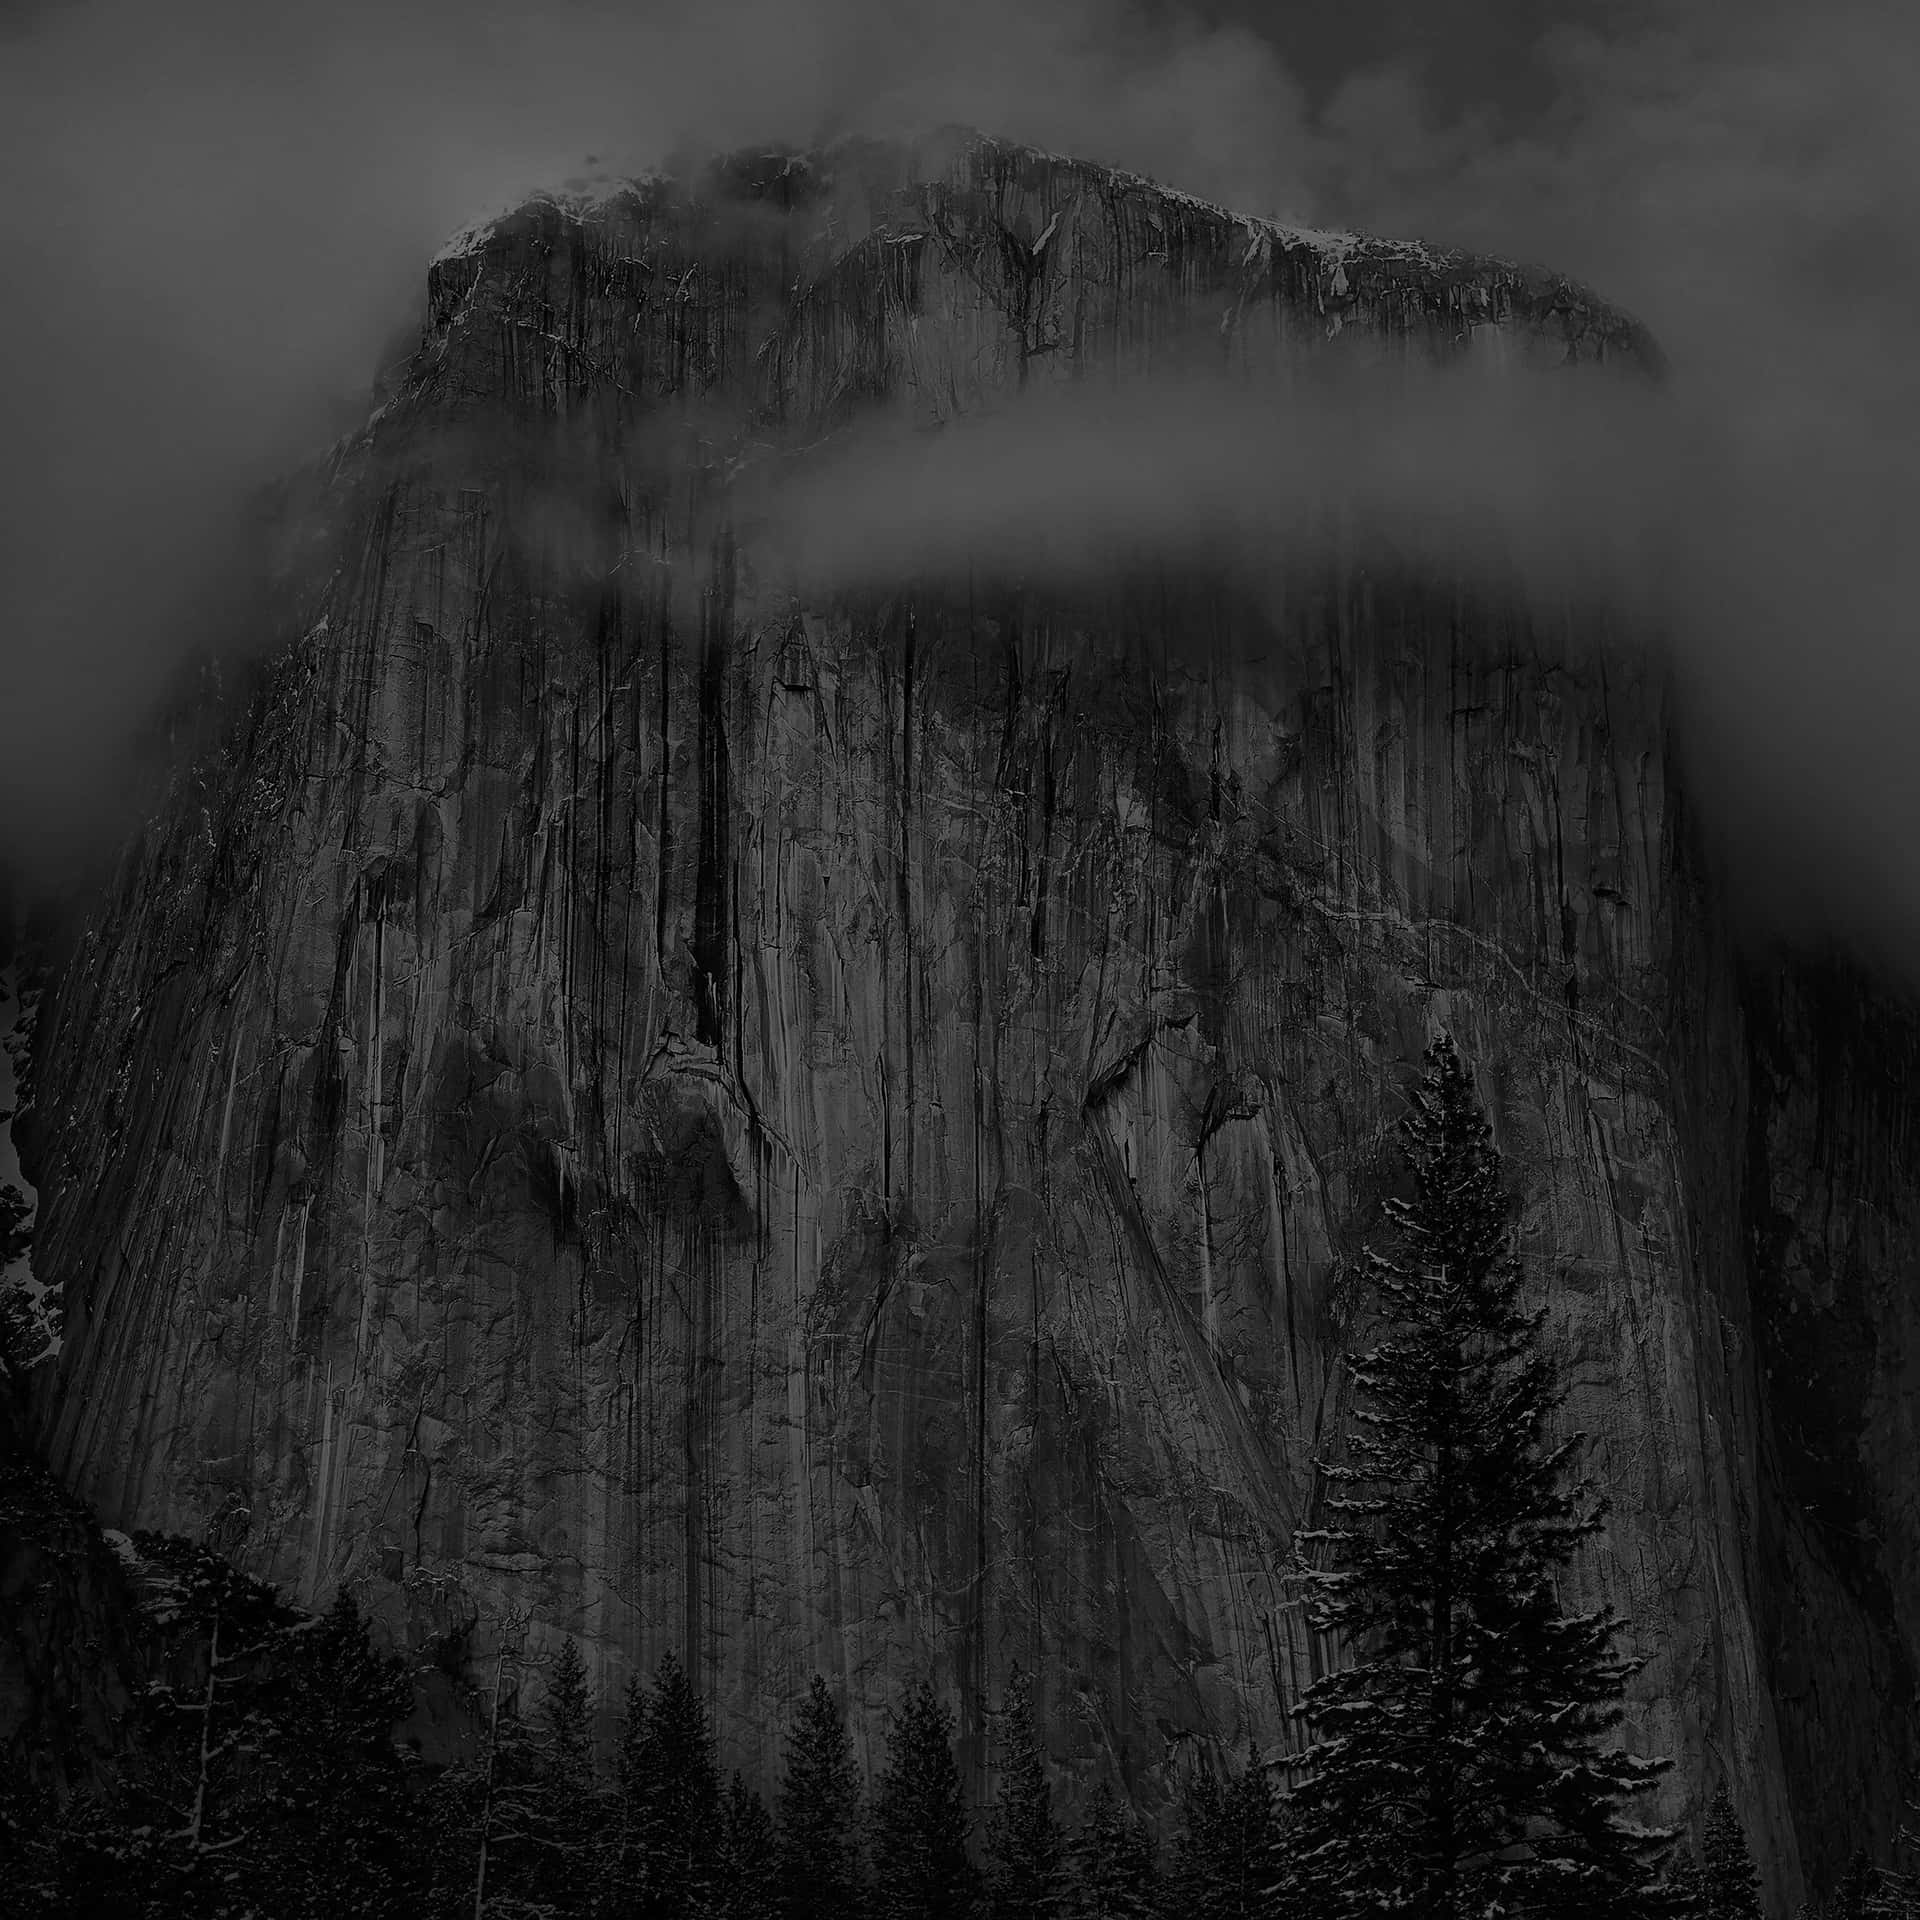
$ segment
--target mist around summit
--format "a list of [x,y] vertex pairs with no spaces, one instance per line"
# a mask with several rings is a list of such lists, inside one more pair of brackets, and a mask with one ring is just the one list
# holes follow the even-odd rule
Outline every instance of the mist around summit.
[[[836,464],[817,499],[789,503],[818,554],[862,545],[867,514],[889,553],[975,540],[986,555],[1081,547],[1086,526],[1150,519],[1162,536],[1287,513],[1316,473],[1330,472],[1402,515],[1454,502],[1538,573],[1576,551],[1676,649],[1701,802],[1747,901],[1771,925],[1901,950],[1920,913],[1905,824],[1920,800],[1909,718],[1920,695],[1911,511],[1920,486],[1920,393],[1909,330],[1920,274],[1920,160],[1909,102],[1920,24],[1885,0],[1808,9],[1681,3],[1582,10],[1520,30],[1463,4],[1453,40],[1501,50],[1504,92],[1476,97],[1467,52],[1437,77],[1432,44],[1342,36],[1324,17],[1071,1],[1043,8],[838,2],[250,10],[206,0],[162,10],[100,1],[15,11],[0,24],[0,154],[14,189],[0,215],[19,293],[0,320],[7,444],[0,512],[0,836],[43,879],[110,848],[125,829],[124,740],[189,653],[247,648],[245,498],[364,415],[371,374],[412,342],[425,263],[445,233],[544,184],[653,166],[679,152],[963,123],[1148,174],[1236,209],[1534,258],[1583,279],[1645,320],[1672,360],[1658,426],[1602,403],[1417,406],[1405,421],[1346,418],[1339,395],[1314,397],[1305,431],[1284,440],[1254,432],[1231,402],[1157,394],[1114,418],[1003,420],[957,441],[901,488],[897,446]],[[997,491],[994,461],[1030,440],[1043,447],[1046,489]]]

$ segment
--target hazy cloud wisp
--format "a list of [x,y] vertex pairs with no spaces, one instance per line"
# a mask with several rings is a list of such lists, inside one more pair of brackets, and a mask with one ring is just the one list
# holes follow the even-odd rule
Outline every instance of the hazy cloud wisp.
[[[1529,555],[1568,554],[1659,595],[1694,704],[1698,782],[1754,896],[1810,923],[1898,943],[1920,925],[1920,874],[1906,822],[1920,811],[1918,543],[1907,534],[1920,479],[1920,371],[1908,341],[1920,275],[1920,139],[1903,80],[1920,61],[1920,22],[1881,0],[1806,10],[1671,1],[1633,36],[1562,35],[1539,112],[1439,118],[1409,72],[1373,65],[1312,106],[1266,39],[1108,0],[947,7],[862,0],[625,6],[337,7],[305,17],[200,0],[160,12],[116,0],[35,13],[0,45],[0,159],[15,187],[0,215],[18,292],[0,315],[8,437],[0,511],[6,698],[0,722],[0,841],[55,856],[109,826],[115,742],[206,627],[246,489],[353,421],[370,370],[416,303],[425,261],[445,231],[597,156],[614,169],[653,163],[690,138],[710,147],[961,120],[1144,171],[1243,209],[1411,234],[1552,262],[1641,314],[1674,360],[1666,417],[1652,443],[1578,401],[1557,421],[1525,398],[1459,415],[1461,389],[1431,388],[1399,415],[1296,414],[1278,436],[1190,391],[1118,415],[987,420],[937,449],[880,441],[821,488],[819,540],[845,539],[855,513],[889,552],[952,536],[935,519],[1013,449],[1052,463],[1054,491],[995,495],[980,540],[1075,542],[1075,527],[1295,514],[1327,474],[1418,520],[1425,476],[1438,470]],[[1047,517],[1066,489],[1088,494],[1067,522]]]

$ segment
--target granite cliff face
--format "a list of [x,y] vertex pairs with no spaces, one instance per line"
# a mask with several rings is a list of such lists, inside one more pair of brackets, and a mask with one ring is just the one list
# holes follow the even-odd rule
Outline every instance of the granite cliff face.
[[1280,1574],[1343,1406],[1344,1276],[1399,1174],[1391,1125],[1430,1028],[1445,1020],[1480,1071],[1614,1516],[1585,1582],[1619,1601],[1647,1654],[1628,1737],[1680,1758],[1667,1810],[1729,1776],[1768,1828],[1756,1838],[1778,1889],[1889,1830],[1912,1772],[1920,1533],[1914,1502],[1915,1025],[1852,975],[1736,955],[1693,847],[1658,659],[1591,612],[1554,621],[1478,583],[1335,553],[1275,600],[1157,561],[1099,584],[796,594],[756,550],[742,483],[877,406],[936,422],[1010,390],[1214,346],[1249,363],[1336,351],[1443,360],[1491,340],[1520,362],[1656,362],[1636,327],[1566,281],[1485,261],[1242,221],[1126,176],[972,139],[724,163],[697,177],[538,200],[442,253],[423,347],[366,431],[334,451],[283,558],[291,638],[226,703],[222,734],[133,848],[41,1011],[24,1150],[42,1197],[35,1269],[66,1288],[64,1350],[34,1374],[34,1420],[51,1463],[110,1525],[201,1532],[309,1605],[346,1580],[395,1635],[582,1636],[607,1693],[673,1646],[702,1679],[734,1757],[772,1764],[782,1712],[819,1668],[860,1715],[932,1649],[979,1768],[985,1708],[1016,1658],[1036,1668],[1063,1762],[1118,1770],[1153,1805],[1184,1742],[1277,1743],[1317,1649]]

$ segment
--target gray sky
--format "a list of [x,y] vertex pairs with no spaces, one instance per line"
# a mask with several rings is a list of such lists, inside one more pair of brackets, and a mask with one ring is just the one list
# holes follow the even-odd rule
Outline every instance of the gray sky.
[[1190,10],[1205,25],[1244,25],[1274,46],[1315,107],[1321,106],[1355,73],[1393,64],[1414,70],[1437,113],[1448,119],[1462,113],[1490,113],[1513,125],[1550,112],[1556,89],[1541,48],[1557,34],[1581,28],[1623,39],[1657,16],[1652,0],[1564,0],[1553,6],[1538,0],[1346,0],[1290,5],[1286,0],[1213,0]]
[[923,0],[545,0],[347,0],[300,10],[231,0],[72,0],[0,12],[0,228],[11,288],[0,314],[0,843],[52,865],[111,834],[119,738],[186,647],[228,618],[236,502],[247,487],[348,423],[444,232],[597,155],[642,164],[689,134],[715,145],[955,118],[1129,166],[1249,210],[1476,244],[1580,273],[1649,320],[1674,359],[1679,450],[1656,478],[1687,563],[1666,583],[1683,671],[1702,693],[1703,791],[1757,888],[1792,913],[1854,932],[1920,930],[1920,878],[1905,824],[1920,808],[1916,563],[1905,556],[1920,470],[1920,373],[1908,343],[1920,284],[1920,20],[1892,0],[1580,0],[1354,0],[1290,7],[1245,0],[986,0],[936,7]]

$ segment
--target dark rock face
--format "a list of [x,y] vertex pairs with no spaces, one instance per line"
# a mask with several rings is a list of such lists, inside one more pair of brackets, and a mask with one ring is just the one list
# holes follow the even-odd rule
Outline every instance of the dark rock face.
[[1752,1367],[1761,1407],[1752,1589],[1768,1678],[1775,1694],[1786,1776],[1810,1804],[1831,1793],[1836,1822],[1847,1804],[1873,1810],[1874,1838],[1885,1841],[1895,1823],[1887,1789],[1898,1782],[1910,1808],[1920,1763],[1915,1671],[1920,1436],[1914,1431],[1920,1379],[1915,1249],[1920,1243],[1920,1024],[1908,998],[1877,992],[1848,968],[1827,964],[1749,981],[1744,995],[1748,1044],[1745,1181],[1741,1205]]
[[346,1580],[396,1635],[583,1637],[606,1695],[672,1645],[707,1686],[733,1758],[772,1766],[783,1715],[818,1668],[868,1713],[933,1649],[972,1766],[1010,1661],[1035,1668],[1064,1759],[1160,1797],[1162,1743],[1281,1741],[1286,1707],[1320,1658],[1280,1573],[1343,1408],[1344,1273],[1398,1175],[1391,1121],[1432,1023],[1447,1021],[1481,1074],[1613,1509],[1608,1548],[1581,1577],[1631,1615],[1647,1656],[1627,1737],[1742,1791],[1776,1889],[1890,1827],[1910,1765],[1920,1539],[1913,1503],[1913,1025],[1854,980],[1737,965],[1690,849],[1659,665],[1622,636],[1553,637],[1498,594],[1343,560],[1271,606],[1201,577],[798,600],[760,567],[728,478],[884,401],[941,418],[1015,385],[1151,361],[1204,333],[1252,359],[1341,337],[1442,358],[1481,328],[1537,359],[1654,360],[1635,327],[1563,280],[1413,248],[1285,234],[1094,168],[964,141],[747,162],[589,202],[537,201],[435,263],[429,336],[396,394],[324,476],[326,538],[289,568],[311,605],[210,754],[130,854],[41,1018],[28,1154],[42,1196],[37,1271],[66,1285],[67,1341],[34,1402],[49,1457],[110,1524],[205,1531],[309,1606]]

